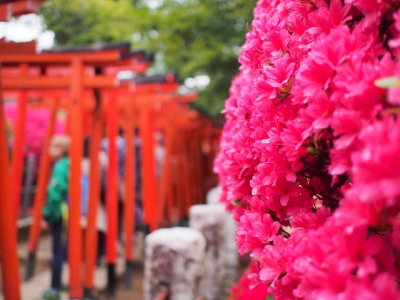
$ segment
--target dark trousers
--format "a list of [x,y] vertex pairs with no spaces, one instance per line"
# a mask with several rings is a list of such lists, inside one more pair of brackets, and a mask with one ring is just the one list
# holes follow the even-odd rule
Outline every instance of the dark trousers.
[[100,231],[98,231],[98,248],[97,257],[99,263],[101,257],[105,255],[105,233]]
[[64,232],[63,223],[61,220],[56,223],[51,225],[51,230],[53,238],[53,257],[51,265],[52,273],[51,288],[58,290],[62,289],[61,288],[61,279],[63,262],[65,258],[66,252],[66,247],[65,242],[66,244],[65,236],[66,238],[66,233]]

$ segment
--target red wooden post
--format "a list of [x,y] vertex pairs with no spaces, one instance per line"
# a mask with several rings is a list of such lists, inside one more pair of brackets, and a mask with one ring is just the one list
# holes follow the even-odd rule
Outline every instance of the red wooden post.
[[183,173],[182,161],[181,157],[182,153],[180,148],[182,148],[181,145],[182,142],[180,137],[181,135],[178,128],[175,128],[176,131],[174,143],[174,155],[176,160],[174,173],[176,177],[175,186],[176,184],[176,193],[177,205],[179,213],[179,219],[183,219],[183,218],[185,214],[185,209],[184,205],[185,193],[184,188],[182,183]]
[[13,204],[11,200],[10,186],[9,177],[10,179],[9,161],[8,144],[6,134],[5,119],[2,102],[1,89],[1,81],[0,84],[0,164],[1,169],[0,176],[0,253],[1,251],[0,259],[3,277],[2,275],[4,294],[6,300],[20,300],[20,288],[19,265],[17,253],[17,233],[15,221],[15,217]]
[[157,221],[157,191],[156,168],[155,160],[154,141],[154,110],[146,108],[142,110],[141,117],[141,129],[143,161],[142,166],[142,177],[144,204],[144,221],[150,225],[151,232],[152,231],[156,230],[158,226]]
[[90,169],[89,192],[88,214],[86,235],[85,244],[85,294],[90,293],[94,286],[93,277],[96,264],[97,252],[98,231],[96,225],[97,217],[97,213],[99,205],[100,193],[100,164],[99,159],[100,147],[102,132],[102,119],[101,102],[98,98],[97,106],[93,113],[90,135]]
[[129,260],[133,260],[132,237],[134,230],[134,217],[135,185],[135,155],[134,142],[135,144],[134,135],[134,124],[132,119],[127,118],[126,126],[125,131],[126,147],[125,168],[125,203],[124,216],[125,250],[125,258]]
[[125,165],[125,192],[124,215],[124,225],[125,247],[124,246],[126,265],[126,285],[129,289],[132,283],[133,261],[134,256],[133,255],[134,230],[135,222],[135,187],[136,189],[135,182],[135,140],[134,129],[133,108],[132,97],[128,101],[128,105],[126,114],[125,131],[126,150]]
[[177,166],[176,170],[177,190],[177,195],[179,203],[177,204],[179,205],[180,219],[182,219],[187,216],[188,208],[187,202],[188,198],[187,181],[187,166],[185,166],[185,141],[183,137],[183,132],[177,132],[175,143],[176,143],[176,148]]
[[44,139],[40,161],[38,181],[33,206],[33,222],[30,228],[28,244],[29,255],[26,270],[25,279],[30,279],[33,275],[35,260],[35,252],[37,247],[37,243],[41,232],[42,209],[46,199],[47,187],[49,179],[51,162],[50,163],[49,148],[50,142],[53,135],[57,111],[59,106],[59,100],[55,98],[51,109],[49,121]]
[[[173,159],[176,147],[174,144],[175,142],[175,128],[169,128],[167,132],[167,140],[166,138],[167,145],[165,159],[165,163],[167,167],[165,171],[167,177],[164,181],[167,188],[167,198],[168,214],[169,220],[176,224],[178,223],[179,210],[178,201],[176,194],[176,182],[174,185],[173,175],[172,170],[173,172]],[[173,174],[176,176],[176,173]]]
[[169,221],[175,221],[173,213],[176,208],[174,204],[172,193],[173,183],[171,176],[171,172],[172,168],[171,164],[173,145],[173,135],[174,129],[167,127],[166,132],[166,139],[165,154],[163,168],[161,176],[160,184],[159,203],[159,213],[158,217],[161,222],[164,221],[165,215]]
[[15,125],[15,131],[12,158],[12,196],[15,212],[14,216],[15,216],[18,221],[20,210],[20,200],[22,177],[23,161],[23,153],[24,135],[25,129],[26,111],[27,101],[26,92],[22,91],[19,96],[18,100],[17,111],[17,117]]
[[106,202],[107,220],[106,251],[106,257],[108,265],[108,293],[112,296],[114,296],[116,284],[115,279],[115,265],[117,257],[117,245],[118,223],[118,151],[116,141],[118,130],[118,109],[115,94],[109,92],[108,95],[107,119],[108,141],[108,159],[107,182]]
[[187,198],[186,199],[187,203],[186,212],[188,212],[190,207],[193,203],[194,195],[194,183],[193,181],[194,177],[194,173],[198,171],[193,168],[193,153],[191,148],[194,137],[192,129],[188,130],[185,127],[184,134],[183,132],[185,142],[184,143],[183,163],[185,167],[186,173],[185,181],[186,185]]
[[[14,143],[13,147],[12,166],[12,199],[14,204],[15,210],[15,215],[17,221],[20,213],[20,201],[22,178],[23,163],[24,161],[23,156],[25,126],[27,105],[27,95],[26,91],[21,91],[18,98],[17,111],[17,117],[15,127]],[[25,75],[28,70],[28,64],[21,64],[21,75]]]
[[69,207],[69,236],[68,259],[70,271],[69,288],[70,298],[82,298],[83,294],[82,285],[82,235],[80,222],[81,214],[81,167],[83,152],[82,102],[83,82],[83,65],[81,59],[77,58],[72,61],[72,69],[73,73],[71,85],[71,106],[70,104],[71,122],[70,126],[71,134],[70,166]]
[[184,210],[185,216],[187,216],[190,208],[192,199],[190,198],[192,197],[191,190],[191,180],[190,167],[189,154],[190,154],[188,150],[189,143],[188,138],[185,133],[183,131],[182,136],[181,151],[179,155],[181,156],[181,161],[183,174],[181,178],[179,178],[179,184],[183,185],[185,195],[184,200]]

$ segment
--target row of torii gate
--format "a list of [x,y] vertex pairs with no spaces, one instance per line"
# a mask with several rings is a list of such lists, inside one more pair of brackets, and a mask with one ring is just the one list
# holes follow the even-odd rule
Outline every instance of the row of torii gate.
[[[68,234],[68,260],[70,272],[69,285],[69,297],[82,298],[85,291],[90,293],[93,288],[93,276],[96,263],[97,239],[96,216],[100,195],[100,167],[98,157],[102,135],[106,127],[108,141],[116,140],[119,126],[124,129],[127,148],[125,162],[125,195],[123,223],[124,233],[124,256],[128,267],[132,265],[133,251],[135,184],[135,172],[134,127],[139,128],[142,142],[142,184],[144,212],[144,222],[150,225],[151,230],[185,217],[191,205],[202,202],[206,191],[216,184],[212,169],[212,162],[218,146],[219,131],[210,120],[188,107],[196,99],[196,95],[180,95],[176,93],[179,86],[174,74],[121,82],[117,80],[116,74],[125,69],[141,74],[145,72],[152,62],[152,56],[144,51],[131,51],[129,45],[125,43],[103,46],[72,47],[39,53],[35,51],[36,43],[6,43],[0,40],[0,96],[4,99],[18,99],[18,108],[12,153],[12,161],[10,165],[6,138],[4,111],[0,108],[0,247],[4,294],[6,299],[15,300],[20,299],[16,220],[19,210],[23,161],[23,151],[26,111],[28,106],[48,107],[51,112],[42,153],[33,210],[33,221],[29,236],[29,257],[26,278],[32,277],[36,249],[40,235],[41,210],[46,198],[46,192],[51,166],[47,149],[53,134],[56,115],[59,108],[68,109],[67,131],[72,141],[70,154],[71,162],[70,170],[69,205],[70,212]],[[109,143],[108,158],[106,206],[107,222],[106,245],[106,258],[111,275],[117,258],[118,188],[118,150],[115,143]],[[80,225],[81,207],[81,162],[83,154],[83,141],[86,134],[90,135],[90,179],[87,229],[84,242]],[[154,146],[154,133],[157,127],[165,135],[166,145],[165,160],[160,182],[156,177]],[[84,254],[82,247],[85,243]]]

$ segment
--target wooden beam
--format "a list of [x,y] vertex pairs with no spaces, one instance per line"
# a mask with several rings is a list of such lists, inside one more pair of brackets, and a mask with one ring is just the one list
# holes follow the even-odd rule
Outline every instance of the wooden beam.
[[118,149],[116,141],[118,134],[118,114],[117,105],[115,105],[115,95],[109,92],[108,93],[107,102],[109,103],[107,111],[108,161],[107,180],[106,201],[107,223],[106,246],[106,257],[108,268],[108,282],[107,291],[111,299],[115,298],[116,281],[115,266],[117,258],[118,221]]
[[100,183],[101,179],[100,174],[101,174],[99,157],[101,142],[101,136],[103,127],[101,105],[101,99],[97,99],[98,103],[93,112],[92,122],[90,132],[89,148],[90,150],[90,168],[89,195],[88,212],[85,245],[85,280],[84,282],[85,292],[90,292],[94,287],[94,271],[96,266],[97,256],[98,234],[98,230],[96,225],[97,221],[97,216],[100,200]]
[[6,54],[1,57],[2,62],[5,66],[10,65],[16,65],[21,63],[38,64],[55,65],[62,64],[67,65],[71,63],[74,59],[79,59],[85,64],[111,63],[120,60],[121,55],[119,50],[106,50],[108,51],[88,52],[68,52],[52,53],[30,54]]
[[147,61],[135,62],[137,61],[133,60],[129,62],[126,61],[123,63],[119,61],[115,65],[111,66],[105,66],[104,69],[104,74],[110,75],[114,75],[119,72],[122,71],[130,71],[136,73],[142,74],[143,73],[147,70],[151,63],[151,62]]
[[22,1],[18,1],[12,4],[12,14],[15,18],[16,17],[23,15],[32,13],[37,14],[39,13],[41,4],[44,1],[38,0],[24,0]]
[[116,143],[116,139],[118,135],[118,122],[117,107],[111,102],[113,97],[112,98],[109,92],[108,95],[107,123],[108,151],[107,192],[106,202],[107,220],[107,243],[106,250],[107,262],[113,264],[116,262],[116,251],[117,229],[117,222],[118,184],[118,149]]
[[11,20],[12,16],[12,5],[8,3],[3,3],[5,4],[0,4],[0,22],[7,22]]
[[[7,43],[5,39],[0,39],[0,55],[7,54],[27,53],[34,54],[36,53],[36,48],[37,44],[36,41],[18,43],[14,42],[8,42]],[[0,5],[0,14],[1,16],[2,5]],[[2,73],[7,70],[2,69]],[[17,69],[18,72],[18,67],[14,69]]]
[[134,256],[134,250],[133,246],[134,242],[135,224],[135,213],[136,191],[136,144],[134,128],[135,124],[133,101],[129,101],[127,107],[125,115],[125,143],[126,147],[125,160],[125,180],[124,184],[125,188],[124,203],[124,215],[123,219],[124,223],[124,235],[125,239],[124,244],[124,253],[126,264],[125,279],[126,287],[131,288],[132,284],[132,280]]
[[[73,76],[54,77],[46,76],[39,76],[35,77],[2,77],[2,84],[4,89],[47,89],[69,89],[71,80],[73,80]],[[96,76],[86,76],[82,78],[83,88],[113,88],[118,86],[118,80],[113,76],[100,75]]]
[[144,108],[141,113],[140,128],[142,143],[143,162],[142,163],[142,175],[144,216],[144,220],[150,227],[151,231],[158,229],[157,214],[157,187],[155,153],[154,133],[155,131],[155,114],[153,109]]
[[[147,84],[143,84],[133,85],[131,89],[132,89],[138,93],[149,93],[147,92],[156,93],[171,92],[175,92],[179,89],[179,84],[175,83],[151,83]],[[122,85],[124,84],[123,82]]]
[[24,155],[23,151],[24,147],[24,135],[25,131],[26,119],[27,101],[26,92],[22,92],[18,98],[17,111],[17,118],[15,126],[15,130],[13,150],[12,163],[12,201],[14,205],[14,211],[15,221],[17,221],[19,217],[20,211],[21,190],[22,180],[22,175],[24,159]]
[[83,154],[83,146],[82,105],[83,64],[81,60],[77,59],[73,61],[72,66],[74,73],[73,79],[71,83],[71,100],[70,111],[71,117],[70,128],[71,132],[70,167],[69,198],[69,236],[68,259],[70,271],[69,286],[69,297],[81,299],[83,295],[82,282],[83,278],[82,257],[82,232],[80,223],[81,215],[81,165]]
[[[15,208],[15,213],[16,221],[18,220],[20,211],[20,199],[22,179],[22,175],[24,159],[23,155],[24,141],[24,137],[26,121],[27,99],[26,91],[24,91],[18,96],[17,113],[17,118],[15,126],[15,132],[13,149],[12,164],[12,197]],[[28,70],[27,64],[21,64],[20,72],[25,75]]]
[[[5,117],[2,103],[0,103],[0,166],[1,170],[0,175],[0,254],[0,262],[3,276],[2,276],[4,295],[5,299],[10,300],[20,300],[20,287],[19,264],[17,252],[17,231],[10,187],[10,171],[8,146],[5,123]],[[1,86],[0,88],[0,100],[1,98]]]
[[[0,4],[8,3],[12,3],[17,2],[22,0],[0,0]],[[43,0],[45,1],[47,0]]]

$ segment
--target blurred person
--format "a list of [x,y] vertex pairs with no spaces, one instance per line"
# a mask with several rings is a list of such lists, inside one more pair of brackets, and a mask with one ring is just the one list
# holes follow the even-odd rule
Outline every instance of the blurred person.
[[83,157],[81,164],[81,209],[82,213],[81,218],[81,224],[82,228],[86,228],[87,226],[88,203],[89,201],[89,179],[90,169],[89,148],[90,146],[89,142],[89,138],[88,136],[84,138]]
[[[135,126],[133,143],[134,147],[135,155],[135,226],[136,230],[148,232],[147,225],[142,222],[143,211],[142,204],[142,145],[139,128]],[[119,133],[115,140],[118,150],[118,173],[119,177],[118,214],[119,221],[118,225],[119,236],[121,237],[123,209],[123,204],[125,197],[125,184],[124,180],[125,174],[126,141],[123,129],[119,127]],[[102,141],[102,150],[107,153],[109,141],[106,136]],[[102,183],[103,190],[102,192],[104,200],[106,185],[106,177],[104,174]]]
[[68,198],[69,176],[69,170],[70,160],[68,156],[70,145],[70,137],[62,135],[55,135],[50,142],[49,153],[50,157],[54,164],[52,169],[51,176],[47,191],[47,196],[45,205],[43,209],[44,226],[50,228],[51,234],[53,240],[52,249],[53,258],[51,264],[51,287],[43,293],[43,299],[56,300],[60,299],[61,279],[62,267],[66,252],[66,245],[68,214],[68,208],[67,204]]
[[135,229],[141,231],[145,231],[145,225],[142,220],[143,215],[143,211],[142,182],[142,141],[140,137],[140,132],[138,127],[135,127],[134,136],[135,136],[134,140],[135,158],[135,216]]
[[156,131],[154,136],[155,140],[155,148],[156,168],[156,173],[158,182],[162,181],[161,180],[162,169],[163,167],[166,149],[165,151],[165,143],[163,134],[159,131]]

